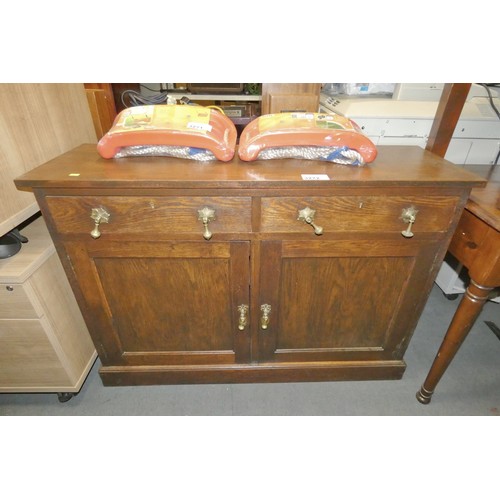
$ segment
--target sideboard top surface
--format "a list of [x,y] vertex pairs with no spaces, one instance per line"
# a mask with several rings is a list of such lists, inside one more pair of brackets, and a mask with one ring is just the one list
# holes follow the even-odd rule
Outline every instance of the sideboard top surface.
[[[288,159],[245,162],[236,157],[230,162],[203,162],[163,157],[132,157],[110,160],[102,159],[97,152],[95,144],[83,144],[19,177],[15,181],[17,188],[25,190],[36,188],[87,188],[102,187],[131,189],[146,188],[259,188],[287,186],[292,187],[374,186],[395,186],[399,185],[422,186],[477,187],[486,185],[486,180],[431,153],[416,146],[379,146],[377,160],[367,166],[361,167],[345,166],[319,161]],[[302,174],[326,174],[329,180],[304,180]]]

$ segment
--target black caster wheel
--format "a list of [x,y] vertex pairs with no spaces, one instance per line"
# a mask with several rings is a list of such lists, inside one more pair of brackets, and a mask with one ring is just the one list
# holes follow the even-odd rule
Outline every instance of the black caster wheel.
[[59,402],[62,403],[64,403],[68,401],[73,398],[76,394],[75,393],[63,392],[61,393],[57,393]]
[[459,296],[461,294],[444,294],[444,295],[447,299],[451,301],[456,300]]

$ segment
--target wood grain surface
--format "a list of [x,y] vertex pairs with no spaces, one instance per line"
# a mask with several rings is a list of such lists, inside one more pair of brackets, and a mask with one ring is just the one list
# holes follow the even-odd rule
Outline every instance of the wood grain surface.
[[84,89],[83,84],[44,84],[27,83],[23,84],[0,84],[0,235],[10,230],[38,211],[39,209],[33,196],[17,190],[13,182],[14,178],[25,173],[55,157],[84,143],[96,143],[96,137]]

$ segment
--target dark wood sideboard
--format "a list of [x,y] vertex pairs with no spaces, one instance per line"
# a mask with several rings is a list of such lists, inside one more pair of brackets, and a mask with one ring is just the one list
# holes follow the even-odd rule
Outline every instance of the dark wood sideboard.
[[108,161],[99,157],[93,144],[81,146],[15,179],[17,187],[35,194],[103,365],[99,371],[104,385],[388,379],[402,378],[406,365],[403,358],[472,187],[486,184],[483,179],[417,147],[380,146],[377,160],[368,167],[358,168],[304,160],[239,161],[202,163],[170,158],[126,158]]

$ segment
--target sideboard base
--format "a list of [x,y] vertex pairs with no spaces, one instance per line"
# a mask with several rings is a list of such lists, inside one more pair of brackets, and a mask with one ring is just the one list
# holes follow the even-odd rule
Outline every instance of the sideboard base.
[[401,379],[406,368],[406,363],[402,361],[369,361],[365,362],[345,362],[285,364],[271,364],[208,366],[143,366],[139,367],[115,366],[100,367],[99,373],[104,386],[113,386],[176,384],[253,383],[280,382],[295,382],[357,380],[388,380]]

